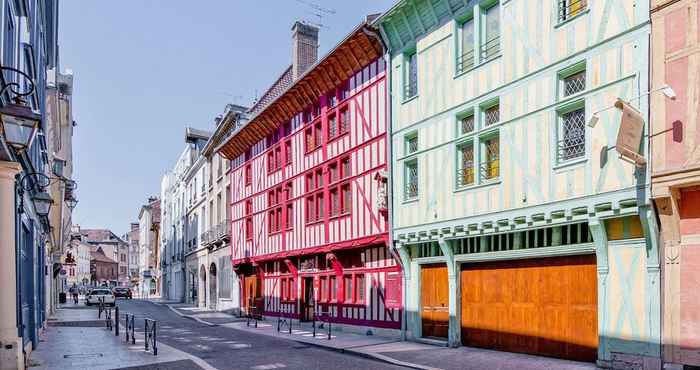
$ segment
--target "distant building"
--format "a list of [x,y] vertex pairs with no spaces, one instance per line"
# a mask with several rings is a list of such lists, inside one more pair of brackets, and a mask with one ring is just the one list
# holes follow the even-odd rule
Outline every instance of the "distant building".
[[136,286],[140,280],[139,275],[139,222],[132,222],[130,225],[130,231],[124,234],[122,238],[128,245],[127,262],[127,268],[129,280],[129,286]]
[[98,248],[90,253],[90,262],[91,282],[92,286],[113,286],[118,277],[118,263],[105,255],[104,250],[100,247],[96,247]]
[[139,295],[144,297],[160,296],[160,286],[159,282],[161,277],[160,266],[159,246],[160,232],[160,220],[161,216],[160,201],[159,197],[151,197],[146,204],[142,206],[139,215],[139,270],[140,280],[137,289]]
[[129,286],[128,265],[128,258],[129,246],[125,241],[110,230],[106,229],[81,229],[79,225],[73,229],[80,235],[82,243],[85,243],[96,248],[101,248],[106,256],[118,264],[117,271],[117,277],[114,281],[114,285],[119,286]]

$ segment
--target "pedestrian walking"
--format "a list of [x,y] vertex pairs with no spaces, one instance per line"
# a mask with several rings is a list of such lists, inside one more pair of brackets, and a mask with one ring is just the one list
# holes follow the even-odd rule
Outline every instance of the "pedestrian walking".
[[74,284],[69,290],[72,296],[74,304],[76,304],[77,306],[79,299],[79,292],[77,286]]

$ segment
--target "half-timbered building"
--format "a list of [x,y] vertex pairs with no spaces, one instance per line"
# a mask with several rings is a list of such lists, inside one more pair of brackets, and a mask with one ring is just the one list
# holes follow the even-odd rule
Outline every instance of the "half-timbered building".
[[[657,364],[660,352],[658,232],[650,196],[648,167],[638,161],[636,165],[618,154],[623,148],[615,146],[622,113],[612,105],[619,99],[632,106],[639,123],[648,121],[649,3],[644,1],[528,0],[401,0],[378,20],[390,57],[392,169],[392,233],[404,267],[407,338],[439,338],[455,346],[462,345],[588,361],[607,367],[618,363]],[[648,140],[644,136],[634,149],[646,156]]]
[[[387,172],[387,134],[386,71],[381,40],[377,30],[369,24],[373,17],[369,17],[324,57],[303,73],[292,73],[290,84],[275,97],[253,111],[249,121],[237,128],[217,150],[232,161],[231,177],[232,261],[242,284],[241,306],[243,310],[260,312],[265,316],[282,316],[309,321],[319,315],[350,328],[399,329],[401,321],[401,269],[388,247]],[[302,29],[310,26],[298,23],[294,26]]]

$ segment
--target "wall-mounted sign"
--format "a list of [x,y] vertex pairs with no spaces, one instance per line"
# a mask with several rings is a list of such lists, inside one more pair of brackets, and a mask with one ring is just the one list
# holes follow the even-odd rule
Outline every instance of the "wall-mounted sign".
[[646,164],[646,159],[639,153],[644,127],[644,120],[640,112],[619,98],[615,103],[615,107],[621,110],[622,114],[615,148],[621,156],[633,162],[638,166],[642,166]]

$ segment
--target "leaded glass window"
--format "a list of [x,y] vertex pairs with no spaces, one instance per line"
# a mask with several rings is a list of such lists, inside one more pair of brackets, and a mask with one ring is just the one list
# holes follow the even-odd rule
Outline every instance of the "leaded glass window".
[[495,105],[490,107],[484,110],[484,122],[485,126],[488,126],[496,123],[500,121],[500,112],[499,105],[497,104]]
[[585,70],[584,70],[564,78],[563,81],[563,88],[564,96],[570,96],[585,90],[586,86],[586,74]]
[[469,115],[464,117],[460,119],[459,125],[459,129],[460,135],[464,135],[473,132],[475,128],[475,123],[474,116],[475,115],[471,114]]
[[558,148],[559,161],[565,161],[581,157],[585,154],[585,108],[581,108],[563,114],[561,115],[560,134],[560,138]]
[[470,185],[474,183],[474,155],[473,144],[469,143],[463,145],[458,148],[459,162],[459,167],[457,171],[457,186],[465,186]]
[[482,140],[483,150],[483,156],[481,166],[481,175],[485,181],[486,180],[494,179],[499,177],[500,162],[499,141],[499,136],[495,136]]
[[413,160],[405,164],[405,198],[407,199],[416,198],[418,195],[418,165],[417,161]]

